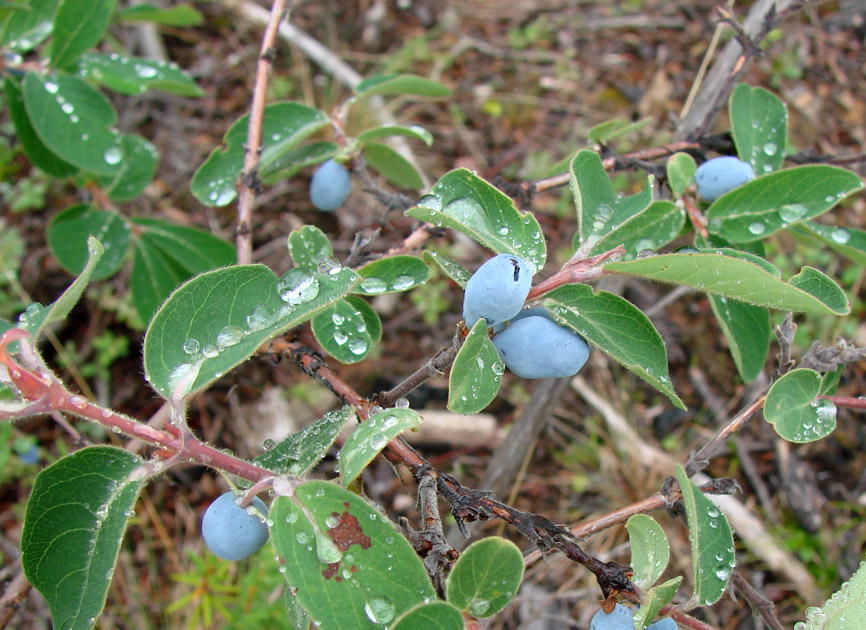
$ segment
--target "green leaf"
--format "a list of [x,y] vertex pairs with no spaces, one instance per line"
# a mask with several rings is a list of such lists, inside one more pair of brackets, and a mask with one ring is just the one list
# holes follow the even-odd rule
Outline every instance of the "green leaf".
[[143,482],[142,461],[136,456],[121,449],[107,446],[92,446],[64,457],[40,472],[35,481],[28,503],[21,537],[22,563],[27,578],[48,601],[54,627],[72,630],[93,628],[96,617],[102,612],[127,523]]
[[325,351],[340,362],[347,364],[353,364],[363,360],[372,348],[375,342],[372,337],[372,332],[368,328],[366,319],[360,309],[356,308],[355,304],[343,299],[317,313],[312,319],[311,323],[313,333]]
[[387,518],[355,494],[330,483],[319,481],[311,481],[298,486],[291,497],[279,496],[273,501],[269,516],[275,524],[270,530],[272,543],[276,553],[287,569],[283,574],[290,588],[296,589],[296,598],[321,630],[380,630],[419,604],[434,600],[436,595],[422,563],[412,547]]
[[672,387],[668,370],[666,350],[663,340],[651,322],[642,311],[620,296],[603,291],[594,292],[591,286],[583,284],[573,284],[560,287],[546,294],[544,302],[559,324],[567,326],[667,396],[676,407],[686,409]]
[[71,274],[76,275],[83,270],[89,257],[88,237],[93,236],[102,244],[106,252],[94,269],[91,276],[92,282],[112,276],[122,264],[129,246],[131,225],[114,211],[98,210],[86,204],[79,204],[66,209],[54,217],[47,230],[47,238],[49,246],[63,268]]
[[693,600],[697,605],[712,605],[723,595],[736,562],[732,532],[725,516],[713,502],[709,499],[690,481],[681,465],[676,464],[676,476],[682,492],[690,534],[693,570],[695,585]]
[[206,232],[195,228],[175,225],[161,220],[140,218],[132,221],[138,228],[134,244],[133,268],[130,283],[134,305],[142,321],[146,323],[171,292],[184,281],[198,273],[233,264],[237,253],[232,245]]
[[696,164],[694,159],[690,154],[679,152],[672,155],[667,161],[666,168],[668,183],[675,198],[682,197],[687,187],[694,183],[694,177],[696,169]]
[[800,368],[790,371],[776,381],[769,389],[764,406],[764,417],[774,428],[779,435],[786,440],[797,443],[805,443],[822,439],[831,433],[836,428],[836,406],[831,400],[818,398],[822,384],[821,376],[813,370]]
[[771,340],[771,329],[769,313],[766,308],[756,306],[722,296],[708,295],[713,312],[727,341],[731,354],[741,378],[746,382],[752,382],[761,372],[766,362]]
[[515,544],[505,539],[494,536],[473,543],[460,555],[446,581],[446,598],[452,604],[475,617],[483,618],[492,616],[504,608],[515,596],[520,586],[524,570],[523,556]]
[[199,26],[204,20],[204,16],[199,11],[189,4],[181,4],[167,8],[163,8],[145,3],[131,6],[119,12],[119,18],[124,21],[144,21],[166,26],[181,27]]
[[497,350],[487,335],[487,322],[481,317],[471,329],[455,358],[449,377],[449,388],[447,408],[452,412],[466,414],[478,413],[489,405],[498,393],[504,371],[504,367]]
[[630,517],[626,523],[631,547],[631,566],[634,572],[632,582],[641,589],[645,590],[654,584],[659,579],[666,568],[669,560],[670,550],[668,542],[662,528],[652,517],[641,514],[637,514]]
[[348,295],[343,299],[352,305],[361,315],[366,325],[366,330],[373,344],[381,342],[383,329],[381,320],[378,314],[368,302],[363,298],[356,295]]
[[655,281],[685,285],[712,294],[718,295],[769,308],[817,314],[846,314],[850,311],[845,294],[830,278],[809,267],[804,267],[802,271],[785,283],[767,270],[746,257],[751,255],[741,253],[741,258],[719,249],[720,253],[709,252],[664,254],[632,261],[611,263],[604,266],[606,272],[633,276]]
[[858,229],[823,225],[809,221],[805,221],[791,228],[795,234],[819,239],[834,250],[861,265],[866,265],[866,231]]
[[366,295],[376,295],[406,291],[426,283],[429,278],[429,269],[425,263],[417,257],[406,255],[400,255],[380,259],[363,265],[357,272],[362,276],[362,281],[355,293]]
[[371,416],[365,421],[359,424],[347,439],[340,452],[339,459],[342,486],[348,486],[362,471],[385,447],[392,440],[408,429],[418,428],[423,420],[415,410],[391,408],[382,411]]
[[185,395],[203,389],[214,380],[252,355],[262,343],[305,321],[346,295],[360,279],[353,271],[344,268],[336,275],[321,274],[300,268],[291,270],[281,279],[276,277],[270,269],[260,265],[247,265],[219,269],[199,275],[177,289],[153,316],[144,340],[144,365],[150,384],[167,399],[174,393]]
[[292,149],[281,154],[268,164],[266,168],[259,171],[263,182],[272,184],[283,179],[287,179],[297,173],[301,168],[321,163],[336,156],[339,152],[339,147],[333,142],[323,141],[309,144]]
[[316,269],[321,260],[332,256],[333,252],[331,244],[327,236],[317,227],[310,225],[306,225],[291,232],[288,237],[288,249],[293,260],[297,266]]
[[52,152],[39,138],[31,123],[25,108],[24,100],[20,85],[9,76],[5,80],[5,93],[10,116],[14,126],[16,135],[24,151],[31,163],[50,175],[61,178],[70,176],[78,171],[77,167],[63,160]]
[[387,145],[375,142],[367,142],[363,149],[363,155],[370,166],[381,173],[391,183],[395,186],[414,189],[421,189],[424,184],[421,176],[412,164],[396,151]]
[[53,31],[49,54],[49,66],[56,68],[67,68],[75,63],[80,55],[101,41],[111,19],[117,0],[61,0],[54,18]]
[[513,201],[492,185],[463,168],[447,172],[432,188],[429,194],[420,199],[419,205],[408,210],[406,214],[420,220],[427,221],[439,227],[448,227],[464,233],[496,253],[508,253],[522,258],[534,273],[542,268],[546,259],[546,245],[538,222],[531,213],[518,211]]
[[822,376],[822,382],[819,391],[819,395],[829,396],[834,395],[838,387],[841,375],[844,369],[844,365],[841,365],[833,371],[825,372]]
[[74,69],[79,76],[93,81],[119,93],[134,95],[143,93],[150,89],[159,90],[184,96],[197,97],[204,93],[189,76],[174,62],[167,62],[132,56],[122,56],[115,54],[90,53],[82,55]]
[[61,0],[29,0],[27,8],[30,10],[13,11],[8,15],[0,28],[0,42],[14,52],[25,53],[33,49],[45,40],[52,32],[54,16]]
[[359,96],[367,97],[375,94],[396,95],[408,95],[425,96],[439,98],[445,98],[451,95],[451,91],[439,82],[419,76],[400,74],[373,75],[363,80],[355,86],[354,91]]
[[51,324],[64,320],[78,302],[90,281],[92,275],[104,253],[104,249],[100,242],[92,237],[88,237],[87,246],[89,257],[87,263],[73,282],[53,304],[41,309],[37,316],[30,316],[26,329],[31,333],[34,345],[38,340],[45,327]]
[[604,122],[594,126],[588,131],[588,139],[590,143],[606,144],[616,138],[641,129],[651,122],[651,118],[645,118],[638,121],[631,122],[621,119],[616,119]]
[[462,288],[465,289],[466,285],[472,274],[458,263],[433,250],[425,250],[422,255],[424,261],[434,263],[450,278]]
[[845,197],[863,188],[863,184],[857,175],[842,168],[826,165],[806,165],[774,172],[749,182],[723,195],[711,204],[707,212],[708,230],[736,243],[744,243],[762,239],[794,223],[815,217],[829,210]]
[[652,587],[645,591],[642,601],[641,608],[634,614],[635,628],[642,628],[654,621],[658,613],[662,608],[673,600],[683,579],[683,576],[677,576],[659,585]]
[[116,115],[111,105],[101,94],[80,78],[62,73],[43,75],[31,71],[27,73],[23,85],[23,93],[27,114],[40,140],[54,153],[66,161],[85,170],[108,175],[118,172],[121,168],[123,150],[117,132],[110,127],[116,122]]
[[[216,148],[194,175],[191,184],[191,192],[205,206],[225,206],[236,197],[235,180],[242,174],[250,114],[245,114],[232,125],[224,137],[223,148]],[[263,173],[271,171],[279,159],[305,138],[327,124],[330,120],[320,111],[300,103],[288,102],[270,104],[265,108],[262,126],[262,148],[259,168]]]
[[756,176],[778,170],[782,165],[785,156],[787,137],[787,106],[772,93],[762,88],[752,88],[746,84],[740,84],[731,95],[729,103],[729,114],[733,136],[740,159],[751,164]]
[[464,621],[462,615],[458,609],[448,602],[440,601],[427,602],[409,610],[394,623],[391,630],[464,630]]
[[304,476],[316,466],[326,454],[338,436],[343,425],[355,415],[352,407],[346,406],[339,410],[326,413],[323,417],[299,432],[288,436],[278,444],[257,457],[253,462],[278,474],[286,474],[298,476]]
[[99,178],[100,185],[112,201],[128,201],[138,196],[153,179],[155,173],[159,155],[155,147],[149,142],[137,134],[121,136],[121,143],[123,155],[120,169],[114,176],[104,176]]
[[641,192],[628,196],[619,196],[611,184],[600,157],[595,151],[583,150],[575,155],[569,166],[571,186],[577,213],[579,228],[573,243],[576,248],[586,243],[591,250],[606,236],[648,208],[653,201],[651,178],[648,178],[646,184]]
[[805,611],[806,622],[795,624],[795,630],[854,630],[866,626],[866,562],[861,562],[858,569],[848,582],[844,583],[840,589],[826,602],[822,608],[810,607]]
[[685,213],[681,207],[669,201],[654,201],[647,207],[602,236],[590,250],[589,255],[602,253],[622,244],[626,251],[623,258],[627,260],[635,257],[643,250],[657,250],[674,240],[679,234],[685,222]]
[[396,136],[405,136],[423,141],[427,146],[431,146],[433,141],[433,137],[431,133],[419,125],[414,125],[409,127],[398,125],[387,125],[366,130],[357,137],[358,142],[363,146],[373,140],[385,137]]

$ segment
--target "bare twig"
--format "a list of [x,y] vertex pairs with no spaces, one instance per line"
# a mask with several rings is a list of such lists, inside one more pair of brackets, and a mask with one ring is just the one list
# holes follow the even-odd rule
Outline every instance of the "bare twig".
[[776,616],[773,602],[768,599],[752,586],[739,571],[734,571],[732,580],[735,590],[745,598],[755,613],[759,614],[764,621],[771,630],[784,630],[783,626]]
[[279,25],[284,18],[287,11],[286,4],[288,0],[274,0],[272,6],[262,43],[258,61],[248,128],[243,171],[239,181],[238,220],[236,231],[237,257],[238,264],[250,264],[252,260],[252,215],[256,194],[259,186],[258,169],[264,111],[268,80],[272,68],[275,51],[274,46]]
[[744,408],[733,418],[709,441],[696,452],[692,453],[685,467],[686,475],[692,476],[706,467],[708,460],[720,450],[731,436],[741,429],[744,424],[763,407],[767,395],[763,394]]

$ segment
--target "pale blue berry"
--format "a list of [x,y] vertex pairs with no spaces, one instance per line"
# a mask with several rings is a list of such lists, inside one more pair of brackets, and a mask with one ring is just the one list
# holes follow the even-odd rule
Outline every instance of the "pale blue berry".
[[[252,514],[237,504],[235,493],[229,491],[220,496],[208,507],[202,520],[202,534],[206,545],[214,554],[224,559],[236,561],[249,557],[258,551],[268,539],[268,527],[257,514]],[[265,517],[268,513],[268,507],[256,496],[249,505]]]
[[601,609],[596,612],[591,621],[590,630],[634,630],[633,616],[634,612],[630,607],[617,603],[611,613],[607,614]]
[[489,327],[509,320],[520,312],[531,287],[531,273],[527,264],[518,257],[508,254],[500,254],[485,262],[472,276],[467,283],[464,296],[463,315],[467,327],[471,327],[481,318],[485,318]]
[[320,165],[315,171],[311,179],[310,190],[311,201],[318,210],[331,211],[341,206],[350,193],[352,184],[350,175],[347,169],[330,158]]
[[754,175],[752,166],[732,156],[725,156],[712,159],[700,165],[695,172],[695,180],[699,197],[707,201],[713,201],[721,196],[753,179]]
[[573,376],[582,368],[588,358],[589,348],[583,338],[568,328],[561,326],[544,315],[528,315],[522,318],[517,317],[504,329],[494,335],[492,340],[502,360],[512,373],[523,378],[535,379]]

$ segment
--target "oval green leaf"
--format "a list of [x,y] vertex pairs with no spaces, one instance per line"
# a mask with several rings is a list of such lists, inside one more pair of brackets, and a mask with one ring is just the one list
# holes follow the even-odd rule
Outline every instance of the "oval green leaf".
[[497,350],[488,336],[486,319],[480,318],[471,329],[455,358],[449,377],[449,388],[447,408],[454,413],[470,414],[477,413],[487,407],[497,395],[505,369]]
[[339,410],[328,412],[321,418],[297,433],[288,436],[283,440],[257,457],[255,463],[276,473],[302,476],[308,473],[326,454],[336,439],[345,423],[354,416],[354,410],[347,406]]
[[772,93],[762,88],[753,88],[746,84],[741,84],[732,92],[729,102],[729,114],[733,136],[740,159],[751,164],[756,176],[778,170],[782,165],[786,153],[787,131],[787,106]]
[[560,287],[546,294],[544,302],[559,323],[568,326],[605,353],[667,396],[676,407],[686,409],[672,387],[668,369],[666,350],[663,340],[651,322],[642,311],[620,296],[603,291],[594,292],[591,286],[583,284],[574,284]]
[[446,581],[446,598],[451,604],[475,617],[483,618],[492,616],[504,608],[516,595],[522,581],[524,566],[522,554],[514,543],[499,537],[489,537],[473,543],[460,555]]
[[363,155],[369,165],[380,173],[391,183],[396,186],[405,188],[418,189],[422,188],[424,184],[422,177],[415,167],[397,151],[384,144],[376,142],[367,142],[363,149]]
[[0,42],[15,52],[24,53],[33,49],[49,37],[52,31],[54,15],[61,0],[29,0],[27,8],[30,10],[12,11],[0,25]]
[[666,164],[666,169],[667,179],[673,195],[677,199],[682,197],[687,187],[694,183],[694,176],[696,169],[696,164],[694,159],[690,154],[679,152],[672,155],[668,160]]
[[676,464],[676,474],[682,493],[690,535],[695,588],[692,600],[697,605],[711,605],[718,601],[724,593],[736,563],[733,535],[726,517],[714,503],[709,499],[690,481],[681,465]]
[[[246,114],[233,123],[225,135],[222,148],[215,149],[194,175],[191,184],[191,192],[205,206],[225,206],[236,197],[235,181],[242,172],[250,116]],[[259,167],[263,173],[272,171],[274,164],[301,141],[328,123],[329,119],[319,110],[295,102],[282,102],[270,105],[265,108],[262,126],[262,148]]]
[[866,561],[862,561],[857,571],[821,608],[809,607],[806,611],[806,621],[795,624],[795,630],[854,630],[866,626]]
[[143,481],[142,462],[137,456],[115,447],[93,446],[74,452],[41,471],[35,481],[28,503],[21,537],[22,563],[26,577],[45,597],[51,611],[54,627],[72,630],[90,630],[103,608],[124,533]]
[[742,253],[735,256],[720,250],[716,252],[681,253],[665,254],[632,261],[610,263],[603,266],[606,272],[628,275],[661,282],[685,285],[705,292],[768,308],[818,314],[830,314],[843,315],[851,311],[847,298],[842,290],[833,280],[814,269],[806,267],[786,283]]
[[138,196],[153,179],[155,173],[159,155],[155,147],[142,137],[136,134],[121,136],[121,145],[123,150],[122,167],[114,176],[104,176],[99,178],[100,185],[105,191],[109,198],[115,201],[128,201]]
[[176,63],[160,61],[139,57],[97,53],[87,53],[79,59],[75,69],[76,73],[83,78],[93,81],[119,93],[135,95],[143,93],[150,89],[159,90],[184,96],[197,97],[204,93],[196,84]]
[[792,231],[796,234],[819,239],[834,250],[861,265],[866,266],[866,231],[860,229],[844,227],[823,225],[809,221],[806,221],[793,227]]
[[508,253],[522,258],[535,274],[543,267],[547,254],[545,241],[538,222],[531,213],[518,211],[513,201],[495,187],[467,170],[460,168],[446,173],[432,188],[429,194],[420,199],[419,205],[408,210],[405,214],[441,227],[448,227],[464,233],[496,253]]
[[53,21],[52,39],[49,51],[49,66],[56,68],[67,68],[73,65],[80,55],[97,44],[102,39],[114,12],[118,0],[63,0],[59,5]]
[[805,443],[822,439],[831,433],[836,427],[836,406],[832,401],[818,398],[822,384],[822,377],[813,370],[800,368],[790,371],[776,381],[768,392],[763,411],[765,419],[771,424],[779,435],[786,440],[797,443]]
[[429,278],[429,268],[422,260],[416,257],[407,255],[400,255],[381,259],[363,265],[358,271],[363,279],[355,292],[364,295],[377,295],[387,293],[393,293],[406,291],[426,283]]
[[641,589],[645,590],[652,586],[661,576],[668,564],[670,552],[669,544],[662,528],[652,517],[641,514],[637,514],[630,517],[626,523],[631,547],[631,566],[634,572],[632,582]]
[[435,601],[422,604],[411,609],[399,618],[392,627],[393,630],[463,630],[464,626],[463,616],[457,608],[448,602],[440,601]]
[[436,594],[422,563],[412,547],[388,519],[357,495],[333,484],[321,481],[310,481],[297,487],[292,496],[278,496],[272,504],[269,516],[274,524],[270,529],[272,543],[279,560],[287,568],[283,574],[289,586],[294,590],[298,601],[322,630],[380,630],[419,604],[435,600]]
[[149,382],[162,396],[185,395],[198,391],[235,366],[250,357],[263,342],[305,321],[343,297],[355,286],[359,278],[352,270],[344,269],[335,275],[321,274],[300,268],[293,269],[281,279],[260,264],[219,269],[199,275],[177,289],[155,314],[145,335],[144,348],[144,365]]
[[97,91],[81,79],[61,72],[42,75],[31,71],[27,73],[23,85],[23,93],[27,114],[40,140],[54,153],[66,161],[85,170],[108,175],[116,173],[121,169],[123,151],[117,132],[110,127],[116,122],[116,115],[110,103]]
[[77,167],[65,161],[53,153],[39,138],[31,123],[25,107],[24,100],[20,85],[9,76],[5,80],[5,92],[10,116],[14,126],[16,135],[24,151],[31,163],[50,175],[61,178],[70,176],[79,171]]
[[389,408],[373,415],[358,425],[347,439],[340,452],[339,457],[342,484],[347,487],[361,472],[385,447],[392,440],[405,431],[420,426],[422,419],[415,410],[405,409]]
[[619,196],[611,183],[600,157],[595,151],[581,149],[569,163],[570,180],[579,226],[574,239],[575,248],[582,246],[594,251],[601,240],[616,230],[621,228],[649,207],[653,200],[651,178],[648,178],[646,184],[641,192],[627,196]]
[[749,182],[723,195],[711,204],[707,212],[707,229],[734,243],[744,243],[766,238],[777,231],[800,221],[813,218],[829,210],[847,196],[863,188],[863,183],[856,174],[838,167],[826,165],[806,165],[771,173]]
[[387,125],[366,130],[357,136],[357,140],[362,145],[369,143],[370,141],[385,137],[398,136],[403,136],[417,139],[423,141],[427,146],[431,146],[433,141],[433,137],[431,133],[419,125],[414,125],[409,127],[398,125]]
[[353,303],[343,299],[317,313],[312,319],[311,323],[313,333],[326,352],[339,361],[346,364],[354,364],[364,359],[370,351],[375,343],[372,336],[373,332],[368,329],[366,318],[359,308]]
[[310,225],[306,225],[289,233],[287,241],[289,251],[294,263],[298,266],[316,269],[323,258],[331,257],[333,252],[331,244],[327,236],[317,227]]
[[458,263],[433,250],[425,250],[422,255],[424,261],[434,263],[450,278],[462,288],[465,289],[467,282],[471,277],[472,273]]
[[89,259],[88,238],[92,236],[99,240],[106,252],[92,272],[91,280],[96,281],[112,275],[121,267],[129,246],[131,225],[114,211],[98,210],[86,204],[79,204],[66,209],[53,218],[47,230],[47,238],[50,249],[64,269],[74,275],[80,274]]
[[450,96],[451,91],[439,82],[419,76],[402,74],[388,74],[386,75],[376,75],[368,77],[357,84],[354,89],[355,93],[359,96],[367,97],[375,94],[396,95],[410,95],[443,98]]
[[661,608],[671,602],[675,596],[683,578],[682,576],[677,576],[659,585],[652,587],[645,591],[641,600],[641,608],[634,613],[635,628],[643,628],[650,623],[654,622],[657,615]]

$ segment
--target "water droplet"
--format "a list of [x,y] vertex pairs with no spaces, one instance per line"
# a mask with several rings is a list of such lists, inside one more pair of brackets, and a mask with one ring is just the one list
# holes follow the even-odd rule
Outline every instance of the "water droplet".
[[478,598],[474,598],[470,603],[469,609],[471,614],[474,616],[482,616],[489,610],[490,606],[490,602],[487,600]]
[[825,202],[830,203],[834,201],[835,197],[835,196],[831,194],[824,197]]
[[112,165],[118,164],[122,159],[122,153],[119,147],[112,147],[103,152],[103,158],[106,163]]
[[290,524],[297,522],[298,518],[298,514],[295,512],[291,512],[286,515],[286,522]]
[[762,168],[765,173],[770,173],[773,169],[772,165],[769,163],[765,163]]
[[348,343],[348,347],[351,353],[357,355],[362,355],[367,351],[368,347],[368,342],[362,338],[357,337],[351,339]]
[[765,231],[766,227],[764,223],[760,222],[754,222],[749,225],[748,229],[751,234],[757,235],[761,234]]
[[491,368],[494,374],[500,376],[504,374],[505,368],[504,363],[497,361],[492,364]]
[[498,234],[502,236],[506,236],[509,232],[509,228],[507,226],[503,226],[498,229]]
[[306,544],[310,539],[309,534],[302,531],[296,533],[295,540],[300,544]]
[[391,286],[393,290],[402,291],[406,290],[410,288],[415,284],[415,280],[412,276],[406,275],[400,275],[392,282]]
[[330,529],[336,527],[340,521],[340,517],[335,512],[325,518],[325,523],[326,527]]
[[835,228],[831,234],[831,239],[835,242],[839,244],[843,244],[847,243],[850,239],[850,233],[846,229],[842,228]]
[[376,597],[369,600],[365,603],[364,610],[366,615],[370,621],[376,624],[383,625],[387,624],[394,618],[395,610],[394,604],[388,599],[383,597]]
[[269,451],[273,449],[276,445],[275,441],[272,439],[267,439],[263,441],[262,447],[265,451]]
[[476,359],[476,363],[478,367],[479,370],[483,370],[485,366],[485,364],[483,358],[477,355]]
[[56,94],[59,90],[59,86],[55,83],[48,81],[46,81],[44,85],[46,90],[50,93],[52,94]]
[[418,205],[436,211],[441,211],[442,207],[442,201],[439,196],[430,194],[424,196],[419,200]]
[[370,442],[370,446],[375,450],[379,450],[385,447],[388,442],[387,437],[383,435],[376,435],[371,437]]
[[777,154],[778,148],[776,144],[772,142],[768,142],[763,145],[763,152],[768,156],[773,156]]
[[220,351],[215,345],[211,344],[207,344],[203,347],[202,352],[203,356],[207,358],[214,358],[218,356]]
[[334,325],[338,326],[344,323],[345,319],[345,317],[341,314],[337,312],[334,312],[331,317],[331,319]]
[[398,398],[395,402],[394,404],[395,408],[400,409],[405,409],[409,408],[410,404],[408,400],[405,398]]
[[335,342],[339,345],[344,345],[348,340],[348,335],[343,331],[339,329],[334,331],[333,337]]
[[216,341],[217,348],[221,351],[228,347],[235,345],[240,342],[243,337],[243,333],[237,326],[225,326],[217,336]]
[[256,331],[264,329],[272,325],[276,319],[276,312],[269,306],[262,304],[256,307],[251,314],[247,315],[246,319],[247,325],[250,331]]
[[277,290],[280,297],[284,302],[294,305],[305,303],[310,301],[316,297],[319,293],[319,282],[308,269],[301,268],[296,268],[284,273],[281,279],[277,286]]
[[191,355],[197,355],[200,350],[200,344],[197,339],[193,338],[188,338],[183,345],[183,350],[186,354]]
[[779,215],[782,220],[787,223],[799,220],[801,218],[805,215],[808,209],[805,205],[797,203],[798,204],[787,204],[782,206],[779,210]]
[[373,294],[377,294],[384,293],[387,289],[387,285],[382,279],[375,277],[368,277],[361,282],[360,286],[366,293]]
[[73,105],[69,103],[63,103],[61,107],[62,111],[67,114],[73,114],[75,110]]

